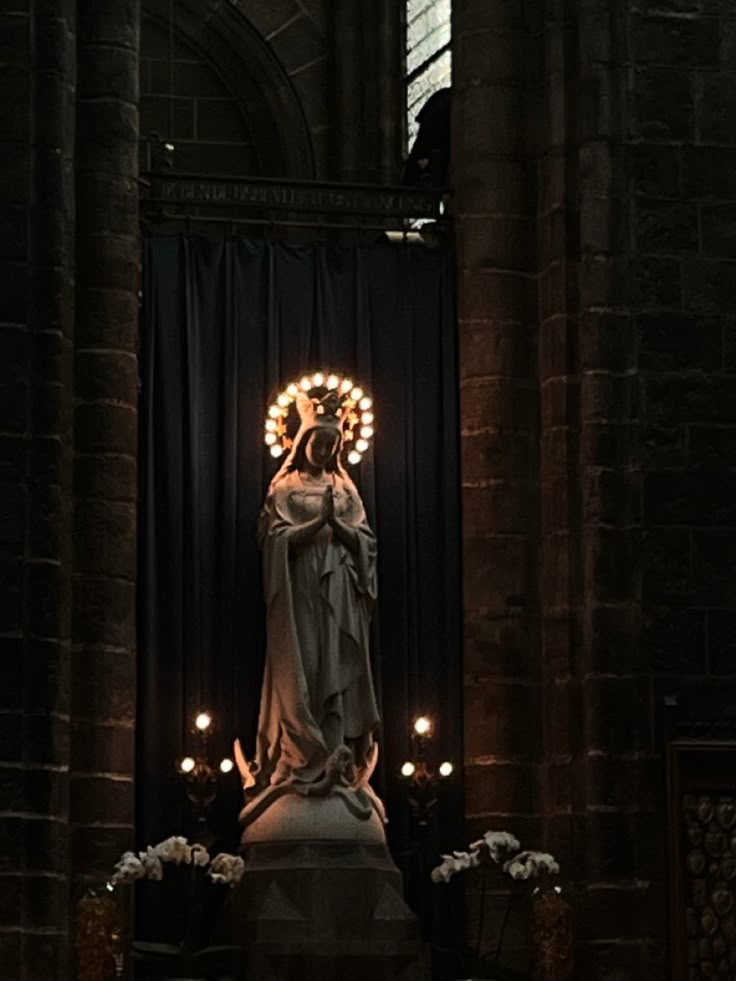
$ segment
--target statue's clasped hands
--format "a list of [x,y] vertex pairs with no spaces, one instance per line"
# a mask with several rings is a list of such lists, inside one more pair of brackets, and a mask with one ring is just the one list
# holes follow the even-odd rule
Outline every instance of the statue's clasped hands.
[[322,499],[320,515],[323,523],[333,527],[335,520],[334,496],[332,487],[328,487],[325,491]]

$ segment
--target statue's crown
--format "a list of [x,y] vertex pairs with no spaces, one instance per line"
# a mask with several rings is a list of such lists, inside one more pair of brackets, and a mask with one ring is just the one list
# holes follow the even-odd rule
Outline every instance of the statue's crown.
[[311,428],[316,427],[333,428],[341,432],[343,424],[343,415],[340,397],[335,391],[329,391],[321,398],[311,397],[301,392],[295,399],[296,406],[301,422],[302,428]]

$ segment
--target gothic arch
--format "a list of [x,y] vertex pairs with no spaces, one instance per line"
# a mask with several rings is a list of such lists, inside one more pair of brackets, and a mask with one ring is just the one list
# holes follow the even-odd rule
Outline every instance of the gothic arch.
[[[174,32],[183,42],[200,52],[203,58],[213,67],[236,102],[253,136],[261,175],[308,179],[315,177],[314,153],[307,123],[300,100],[283,68],[269,46],[239,9],[219,0],[172,0]],[[169,29],[170,0],[143,0],[143,17],[165,30]]]

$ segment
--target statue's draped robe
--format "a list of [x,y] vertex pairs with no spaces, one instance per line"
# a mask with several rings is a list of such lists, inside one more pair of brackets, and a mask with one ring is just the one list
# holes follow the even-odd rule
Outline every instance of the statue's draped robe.
[[[370,666],[369,645],[370,614],[376,595],[376,544],[355,486],[345,474],[325,475],[323,483],[292,470],[273,481],[261,518],[261,540],[264,553],[264,584],[268,615],[268,644],[258,726],[257,785],[312,782],[322,777],[329,755],[339,746],[365,740],[378,726],[379,720]],[[326,486],[333,486],[336,517],[356,530],[358,546],[354,553],[339,542],[327,525],[303,545],[290,542],[301,527],[319,515]]]

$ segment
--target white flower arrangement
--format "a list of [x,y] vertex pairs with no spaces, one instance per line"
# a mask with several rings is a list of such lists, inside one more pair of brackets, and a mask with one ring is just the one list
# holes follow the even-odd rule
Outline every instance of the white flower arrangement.
[[482,838],[470,844],[470,852],[455,851],[450,855],[442,855],[442,863],[431,871],[431,880],[436,883],[448,883],[456,873],[484,864],[485,850],[492,862],[497,865],[502,863],[502,870],[516,880],[525,880],[545,874],[559,874],[559,865],[550,853],[535,851],[518,851],[521,847],[519,840],[509,832],[486,831]]
[[109,888],[114,889],[116,885],[128,884],[144,878],[160,882],[163,878],[163,862],[178,865],[186,864],[205,869],[205,874],[214,883],[226,885],[233,887],[240,882],[244,871],[244,862],[239,856],[221,853],[212,858],[204,846],[196,843],[190,844],[185,837],[172,836],[154,846],[149,846],[137,855],[131,851],[125,852],[115,866],[115,870],[109,882]]

